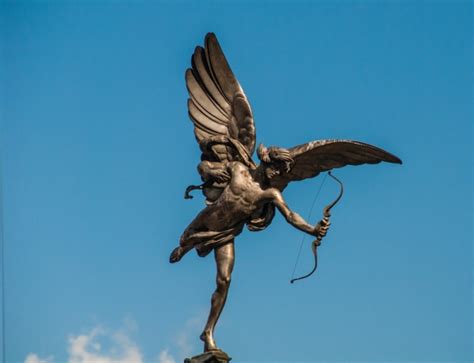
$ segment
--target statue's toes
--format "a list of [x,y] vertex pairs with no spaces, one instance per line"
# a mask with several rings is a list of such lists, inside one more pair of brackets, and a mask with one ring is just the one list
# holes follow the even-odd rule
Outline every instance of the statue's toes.
[[172,252],[169,259],[169,262],[172,263],[178,262],[181,258],[183,254],[183,252],[182,247],[176,247]]

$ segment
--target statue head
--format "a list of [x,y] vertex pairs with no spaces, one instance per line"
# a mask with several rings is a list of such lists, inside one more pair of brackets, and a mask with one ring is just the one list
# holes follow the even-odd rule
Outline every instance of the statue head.
[[274,177],[275,175],[279,175],[283,172],[288,173],[291,169],[295,161],[291,158],[290,153],[287,149],[276,147],[272,147],[266,148],[263,144],[259,144],[257,149],[257,153],[258,157],[262,163],[266,177],[270,179]]

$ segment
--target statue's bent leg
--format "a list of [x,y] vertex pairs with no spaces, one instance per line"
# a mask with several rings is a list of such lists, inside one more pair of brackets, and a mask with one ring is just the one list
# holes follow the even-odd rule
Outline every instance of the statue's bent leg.
[[214,329],[225,304],[231,280],[231,276],[234,264],[234,258],[235,254],[234,249],[234,242],[232,241],[215,249],[215,257],[217,268],[217,273],[216,282],[217,286],[215,291],[212,296],[211,307],[207,323],[200,338],[204,343],[204,352],[218,349],[214,340]]
[[180,237],[179,246],[174,249],[171,254],[169,260],[172,263],[180,261],[183,256],[198,245],[209,240],[211,237],[206,235],[206,233],[212,233],[212,227],[208,226],[208,221],[212,220],[212,216],[216,211],[216,205],[209,205],[200,212],[188,226]]
[[194,248],[194,244],[191,242],[190,237],[195,233],[197,228],[202,227],[202,219],[197,216],[186,229],[180,237],[179,246],[174,249],[171,253],[169,259],[170,263],[175,263],[181,260],[184,255],[192,249]]

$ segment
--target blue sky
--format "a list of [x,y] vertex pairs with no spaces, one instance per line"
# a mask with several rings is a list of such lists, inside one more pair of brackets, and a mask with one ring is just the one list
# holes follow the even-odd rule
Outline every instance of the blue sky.
[[[197,338],[205,320],[214,283],[214,260],[189,254],[179,264],[170,265],[167,258],[183,230],[203,206],[203,199],[183,200],[184,187],[199,181],[196,168],[200,156],[187,115],[184,76],[193,50],[209,30],[215,32],[252,105],[259,143],[288,147],[315,139],[346,138],[372,143],[399,156],[405,164],[349,167],[334,173],[345,183],[346,193],[333,212],[331,229],[321,248],[318,273],[310,279],[291,286],[289,281],[302,236],[279,215],[268,229],[259,233],[244,232],[236,241],[236,263],[229,299],[217,329],[216,340],[237,361],[472,361],[473,322],[472,217],[472,43],[472,2],[225,2],[108,2],[3,2],[1,6],[2,47],[1,150],[6,293],[6,354],[8,362],[90,362],[99,359],[170,363],[202,349]],[[292,184],[284,193],[290,207],[306,217],[322,178]],[[317,222],[323,207],[337,195],[337,184],[326,180],[310,221]],[[308,237],[298,267],[298,274],[308,271],[312,263]]]

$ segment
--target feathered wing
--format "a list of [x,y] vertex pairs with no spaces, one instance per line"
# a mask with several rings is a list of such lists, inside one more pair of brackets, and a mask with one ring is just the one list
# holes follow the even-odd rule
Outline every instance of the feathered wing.
[[[252,155],[255,149],[256,137],[253,116],[249,103],[238,81],[232,71],[214,34],[209,32],[205,38],[205,47],[196,46],[192,59],[192,67],[186,70],[186,83],[189,94],[188,105],[189,116],[194,124],[194,131],[196,138],[199,143],[203,140],[215,136],[225,136],[238,141],[243,145],[248,156]],[[223,145],[216,145],[214,149],[218,155],[220,160],[233,160],[233,154],[230,148]]]
[[401,164],[402,162],[398,157],[372,145],[356,141],[346,140],[320,140],[314,141],[288,149],[289,152],[294,162],[289,172],[282,171],[280,174],[273,177],[270,182],[272,187],[282,190],[292,181],[301,180],[314,177],[320,173],[326,171],[336,168],[340,168],[349,165],[374,164],[385,162],[396,163]]

